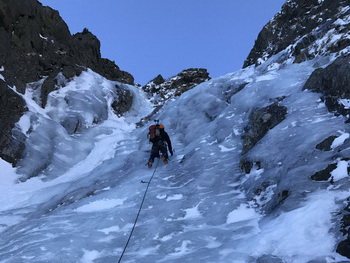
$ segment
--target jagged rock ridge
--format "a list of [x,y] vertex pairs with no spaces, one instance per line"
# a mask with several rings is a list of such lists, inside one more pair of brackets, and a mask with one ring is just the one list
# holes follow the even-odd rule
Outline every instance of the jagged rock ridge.
[[144,86],[142,88],[146,93],[150,99],[151,102],[155,105],[155,109],[152,113],[141,120],[137,125],[141,126],[147,121],[151,119],[154,114],[170,99],[174,98],[202,83],[211,79],[207,70],[203,68],[191,68],[182,71],[176,75],[168,79],[164,79],[160,74]]
[[2,106],[0,112],[0,125],[2,132],[0,136],[0,157],[14,164],[20,158],[23,146],[12,132],[14,125],[27,109],[21,97],[9,88],[14,86],[19,93],[25,93],[27,84],[45,79],[40,88],[40,99],[42,106],[45,106],[48,94],[57,87],[57,76],[61,71],[65,78],[69,79],[89,68],[111,80],[119,81],[124,83],[133,84],[134,80],[130,74],[121,70],[110,60],[101,58],[99,40],[85,28],[82,33],[71,34],[66,24],[55,10],[42,6],[37,0],[0,0],[0,65],[1,71],[0,86]]
[[254,46],[244,63],[244,67],[260,64],[267,59],[283,50],[288,49],[289,56],[285,59],[290,59],[295,62],[300,62],[321,55],[325,55],[339,52],[350,45],[350,9],[346,0],[288,0],[283,6],[281,11],[267,24],[264,27],[259,34]]
[[179,96],[186,91],[191,89],[197,85],[203,82],[210,80],[209,74],[206,69],[200,68],[191,68],[182,71],[176,75],[166,80],[160,75],[159,75],[141,88],[146,92],[152,97],[152,101],[157,105],[161,105],[165,103],[164,102],[172,97],[176,97]]

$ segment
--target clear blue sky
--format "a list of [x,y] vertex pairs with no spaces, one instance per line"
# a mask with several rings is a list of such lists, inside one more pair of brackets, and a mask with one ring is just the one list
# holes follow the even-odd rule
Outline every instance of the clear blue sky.
[[211,77],[217,77],[240,69],[262,27],[279,11],[285,0],[98,0],[39,0],[43,5],[47,5],[59,11],[61,15],[68,25],[72,34],[82,31],[86,27],[101,40],[101,49],[102,57],[115,61],[120,68],[132,74],[135,78],[136,83],[145,84],[159,74],[166,78],[173,76],[185,69],[193,67],[200,67],[207,68]]

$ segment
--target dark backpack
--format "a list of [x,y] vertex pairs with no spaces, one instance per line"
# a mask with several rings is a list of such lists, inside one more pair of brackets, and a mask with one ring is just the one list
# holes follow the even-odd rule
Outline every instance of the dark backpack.
[[151,125],[149,128],[149,139],[151,142],[155,142],[161,140],[162,138],[162,134],[164,130],[164,126],[161,124],[157,124],[155,125]]

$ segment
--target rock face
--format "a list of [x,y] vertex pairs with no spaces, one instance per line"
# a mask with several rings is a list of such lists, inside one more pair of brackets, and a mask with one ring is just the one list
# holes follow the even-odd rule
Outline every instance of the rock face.
[[170,98],[179,96],[186,91],[191,89],[195,86],[203,82],[210,80],[209,74],[206,69],[200,68],[191,68],[182,71],[177,75],[166,80],[160,75],[141,88],[146,92],[152,97],[152,101],[157,105],[161,105]]
[[350,113],[346,103],[347,99],[350,99],[350,56],[346,56],[337,58],[333,63],[324,69],[320,68],[316,69],[311,75],[302,89],[306,89],[323,94],[323,99],[329,111],[338,113],[339,114],[346,115]]
[[243,147],[242,154],[247,153],[269,130],[273,128],[285,119],[287,112],[287,108],[276,103],[275,103],[267,107],[253,111],[250,115],[249,119],[249,123],[245,130],[247,131],[243,137],[244,142],[243,143]]
[[[349,23],[344,22],[350,13],[347,0],[325,0],[321,1],[317,0],[290,0],[284,4],[281,11],[267,24],[264,27],[259,34],[254,46],[244,63],[244,67],[260,64],[270,57],[288,48],[289,58],[293,58],[294,62],[299,62],[313,58],[318,55],[323,55],[338,52],[350,45],[350,39],[349,37],[350,27]],[[333,35],[337,35],[340,37],[333,40]]]
[[25,103],[21,97],[17,95],[14,91],[8,88],[4,81],[0,80],[0,105],[1,103],[0,112],[0,128],[1,132],[0,139],[0,157],[8,162],[15,164],[20,157],[24,146],[23,142],[20,137],[20,134],[11,132],[15,123],[20,119],[21,115],[26,109]]
[[117,89],[117,93],[119,100],[117,100],[112,103],[112,107],[115,113],[119,116],[128,111],[132,106],[133,99],[131,91],[123,88],[121,87],[116,87]]
[[344,237],[345,235],[346,239],[341,241],[337,246],[337,247],[336,251],[341,255],[345,257],[350,258],[350,202],[348,198],[349,203],[348,204],[344,210],[344,214],[341,220],[341,231]]
[[335,163],[328,165],[325,169],[317,172],[313,175],[311,177],[312,180],[317,181],[328,181],[331,177],[331,172],[337,168],[337,164],[333,164]]
[[350,258],[350,239],[349,239],[341,241],[338,245],[336,251],[343,256],[348,257],[346,258]]
[[56,76],[61,72],[68,79],[80,74],[84,69],[89,68],[111,80],[132,84],[134,80],[130,74],[119,69],[112,61],[101,58],[99,40],[85,28],[82,33],[78,33],[72,36],[66,24],[55,10],[48,7],[43,7],[37,0],[0,0],[0,64],[2,81],[0,85],[2,102],[0,113],[0,120],[2,132],[0,136],[0,157],[15,164],[20,155],[20,147],[13,144],[13,137],[12,130],[15,124],[26,109],[25,104],[20,96],[8,88],[15,86],[18,93],[25,93],[26,84],[46,78],[41,88],[41,102],[44,107],[46,103],[47,96],[56,86]]
[[165,80],[160,74],[144,86],[142,88],[148,95],[150,99],[155,106],[153,112],[141,120],[137,125],[142,127],[144,123],[150,120],[155,113],[163,106],[165,102],[172,98],[179,96],[183,93],[191,89],[201,83],[210,80],[209,74],[206,69],[200,68],[191,68],[182,71],[178,74],[170,78]]
[[318,144],[316,145],[316,149],[323,151],[329,151],[333,148],[331,148],[333,141],[338,137],[336,136],[330,136]]
[[9,85],[15,85],[20,92],[24,91],[26,83],[36,81],[45,76],[56,76],[60,71],[68,78],[77,75],[86,68],[90,68],[94,71],[112,80],[116,80],[131,84],[133,83],[133,77],[129,74],[120,70],[113,62],[101,58],[100,49],[100,42],[93,34],[86,29],[81,33],[71,35],[67,26],[60,16],[58,12],[48,7],[43,7],[38,1],[22,0],[15,1],[5,0],[0,0],[0,29],[1,43],[0,64],[5,67],[3,75]]

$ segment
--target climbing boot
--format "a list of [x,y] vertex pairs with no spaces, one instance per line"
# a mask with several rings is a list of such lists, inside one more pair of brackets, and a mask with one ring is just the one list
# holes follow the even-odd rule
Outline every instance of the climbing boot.
[[163,156],[161,156],[161,158],[164,163],[164,164],[168,164],[168,162],[167,158],[166,158]]
[[148,168],[150,168],[151,170],[153,163],[153,161],[151,160],[149,160],[148,164]]

